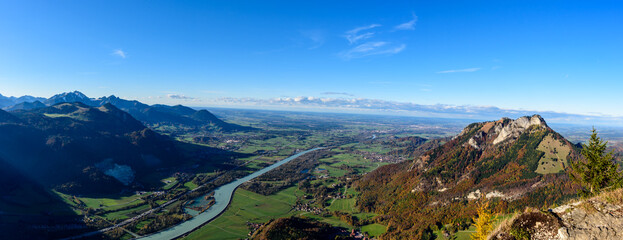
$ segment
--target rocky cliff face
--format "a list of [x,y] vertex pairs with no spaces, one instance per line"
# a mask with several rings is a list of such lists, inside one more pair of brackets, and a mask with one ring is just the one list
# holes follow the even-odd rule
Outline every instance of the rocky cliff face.
[[502,120],[502,124],[497,124],[495,126],[495,133],[497,133],[497,137],[493,140],[493,144],[497,144],[506,141],[510,139],[513,140],[517,139],[522,133],[532,126],[537,126],[546,128],[547,126],[545,122],[540,115],[534,115],[530,117],[521,117],[514,121],[510,120],[507,124],[503,124],[507,120],[505,119]]
[[[510,162],[514,162],[519,165],[523,165],[524,171],[529,171],[543,175],[562,172],[566,167],[568,155],[572,152],[571,144],[549,127],[540,115],[521,117],[515,120],[504,118],[497,121],[484,122],[471,124],[465,128],[462,132],[440,148],[432,150],[420,158],[415,160],[412,169],[418,169],[425,172],[435,171],[435,177],[441,176],[446,183],[450,180],[463,180],[474,177],[489,177],[501,170]],[[453,173],[450,179],[444,172]]]
[[623,239],[623,207],[606,202],[595,200],[589,200],[582,202],[578,202],[553,209],[553,212],[563,221],[563,226],[558,230],[559,234],[559,239]]
[[492,234],[491,239],[521,239],[525,237],[538,240],[542,239],[563,240],[587,240],[598,239],[602,240],[613,239],[623,239],[623,189],[619,189],[612,192],[602,194],[602,195],[591,199],[578,201],[552,209],[547,212],[536,211],[534,210],[528,211],[516,217],[504,225],[496,232]]
[[490,143],[493,145],[497,145],[501,143],[508,144],[512,143],[520,137],[524,132],[528,131],[531,127],[547,129],[548,127],[544,119],[539,115],[535,115],[531,116],[524,116],[514,120],[507,118],[503,118],[497,121],[484,123],[475,125],[471,125],[464,129],[456,138],[475,132],[475,133],[466,143],[476,149],[482,149],[484,144]]

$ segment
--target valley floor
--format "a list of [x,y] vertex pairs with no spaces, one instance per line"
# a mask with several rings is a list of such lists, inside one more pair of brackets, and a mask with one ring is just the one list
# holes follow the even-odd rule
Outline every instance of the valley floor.
[[[237,189],[230,207],[217,219],[188,235],[188,239],[231,239],[246,238],[258,225],[271,219],[290,216],[300,216],[319,220],[348,231],[354,229],[374,237],[385,232],[385,226],[371,221],[375,214],[359,212],[355,206],[356,192],[348,186],[354,179],[383,165],[403,161],[410,158],[407,148],[418,146],[422,142],[416,142],[411,138],[449,136],[455,132],[459,124],[444,126],[425,123],[414,123],[412,119],[391,120],[387,122],[362,119],[354,122],[350,119],[330,118],[318,115],[293,125],[279,117],[258,119],[251,122],[246,118],[232,118],[227,121],[243,125],[251,125],[263,131],[221,133],[205,132],[173,126],[156,126],[156,130],[175,137],[182,142],[200,146],[207,146],[247,155],[234,160],[228,171],[213,163],[180,166],[178,173],[156,172],[147,177],[162,183],[159,189],[143,192],[133,192],[112,196],[76,196],[55,192],[80,215],[87,215],[95,228],[104,228],[125,220],[141,217],[125,226],[106,233],[107,238],[120,239],[134,238],[162,230],[191,217],[184,210],[190,200],[238,177],[246,175],[284,158],[296,151],[321,146],[327,147],[325,156],[298,164],[302,167],[296,175],[307,177],[300,179],[285,178],[274,180],[261,179],[253,182],[259,186],[272,186],[256,188],[248,186]],[[144,217],[143,213],[188,193],[189,197],[183,197],[167,206]],[[348,219],[353,217],[362,224],[354,223]],[[192,194],[200,185],[205,187]],[[324,189],[320,193],[314,189]],[[321,126],[333,126],[328,129]]]

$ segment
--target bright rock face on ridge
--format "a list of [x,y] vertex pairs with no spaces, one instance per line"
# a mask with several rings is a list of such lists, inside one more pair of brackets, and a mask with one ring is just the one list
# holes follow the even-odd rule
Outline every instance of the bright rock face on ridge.
[[496,133],[499,132],[498,136],[493,142],[493,144],[497,144],[507,140],[508,139],[515,139],[528,128],[534,125],[543,127],[547,127],[545,122],[540,115],[534,115],[530,118],[526,117],[521,117],[514,121],[511,120],[511,122],[503,127],[500,132],[499,130],[500,125],[496,125]]

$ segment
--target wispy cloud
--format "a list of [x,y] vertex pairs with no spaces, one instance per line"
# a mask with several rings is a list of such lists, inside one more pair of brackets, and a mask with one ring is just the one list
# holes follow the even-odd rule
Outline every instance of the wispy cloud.
[[178,94],[167,94],[167,97],[171,99],[182,100],[194,100],[197,98],[189,97],[184,95]]
[[351,96],[351,97],[355,95],[349,93],[343,92],[324,92],[320,94],[327,95],[338,95]]
[[355,34],[361,31],[383,26],[380,24],[371,24],[364,26],[355,28],[348,31],[346,32],[350,34]]
[[399,53],[406,49],[406,44],[399,40],[392,39],[392,33],[398,30],[413,30],[417,21],[417,16],[413,13],[413,19],[407,22],[392,27],[383,29],[381,24],[372,24],[359,27],[346,31],[344,36],[350,45],[349,48],[339,53],[338,56],[345,60],[375,55],[391,55]]
[[359,45],[352,49],[352,52],[365,53],[373,51],[388,44],[387,42],[369,42]]
[[440,71],[436,73],[443,73],[441,74],[448,73],[452,73],[469,72],[474,72],[479,70],[482,68],[469,68],[465,69],[460,69],[450,70]]
[[379,41],[377,42],[369,42],[358,45],[355,47],[341,53],[339,55],[346,60],[368,56],[373,55],[390,55],[398,53],[402,51],[406,48],[406,44],[392,44],[388,42]]
[[126,52],[122,51],[124,50],[119,49],[115,49],[112,53],[112,55],[115,55],[125,59],[126,57]]
[[161,99],[164,97],[160,96],[147,96],[149,97],[144,98],[146,97],[142,97],[142,99]]
[[373,37],[375,33],[371,32],[366,32],[368,33],[365,33],[357,35],[347,36],[347,40],[352,44],[353,44],[361,40],[363,40],[368,39]]
[[413,15],[413,19],[409,21],[398,25],[394,27],[394,30],[414,30],[417,22],[418,18],[414,13]]
[[320,30],[303,30],[299,32],[303,35],[303,36],[311,41],[312,45],[309,49],[315,49],[321,47],[325,42],[325,35],[324,31]]
[[373,37],[375,33],[373,32],[368,32],[360,33],[360,32],[368,30],[382,26],[379,24],[372,24],[370,25],[355,28],[350,30],[346,32],[345,37],[349,42],[351,44],[353,44],[361,40],[364,40]]

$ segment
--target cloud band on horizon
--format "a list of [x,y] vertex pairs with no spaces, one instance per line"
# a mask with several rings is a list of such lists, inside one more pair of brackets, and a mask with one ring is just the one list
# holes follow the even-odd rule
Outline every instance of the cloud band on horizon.
[[212,99],[210,102],[217,105],[236,106],[279,107],[277,108],[332,110],[339,112],[364,113],[374,113],[428,117],[475,119],[483,120],[487,119],[491,120],[506,117],[515,118],[528,115],[540,114],[550,122],[559,123],[598,124],[623,126],[623,117],[603,115],[592,115],[565,113],[550,111],[536,111],[526,110],[504,109],[493,106],[455,105],[441,104],[427,105],[408,102],[400,102],[375,99],[357,98],[337,98],[307,97],[302,96],[298,97],[284,97],[267,99],[249,98],[233,98],[229,97],[225,98]]

